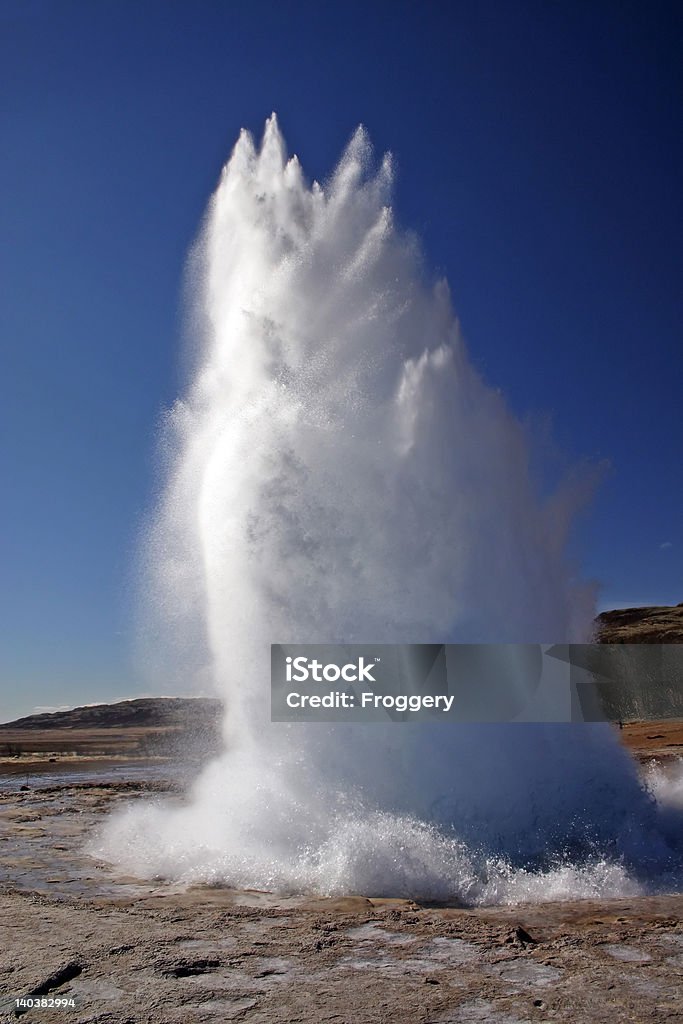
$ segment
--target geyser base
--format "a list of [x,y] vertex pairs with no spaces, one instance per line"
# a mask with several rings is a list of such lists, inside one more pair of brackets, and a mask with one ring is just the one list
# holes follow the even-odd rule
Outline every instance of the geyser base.
[[222,884],[239,889],[259,889],[281,894],[355,895],[443,901],[475,906],[521,902],[616,897],[675,890],[681,887],[680,814],[676,809],[683,769],[666,775],[650,770],[649,784],[658,794],[658,804],[640,787],[638,808],[650,808],[650,816],[635,815],[601,823],[600,832],[584,823],[582,830],[526,831],[527,846],[505,850],[504,843],[520,832],[510,828],[499,834],[473,821],[468,840],[454,827],[422,820],[408,814],[365,807],[359,794],[337,794],[333,802],[328,787],[306,788],[298,795],[277,764],[271,773],[260,772],[257,788],[248,784],[254,777],[253,753],[225,755],[207,768],[184,803],[167,801],[124,809],[109,820],[89,852],[113,860],[128,873],[141,878],[166,878],[188,883]]

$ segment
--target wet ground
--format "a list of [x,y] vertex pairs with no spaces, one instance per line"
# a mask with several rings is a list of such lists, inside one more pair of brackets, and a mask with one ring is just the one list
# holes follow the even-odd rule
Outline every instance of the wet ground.
[[109,771],[0,780],[0,1020],[108,1022],[293,1022],[465,1024],[472,1022],[519,1024],[527,1022],[683,1021],[683,897],[665,896],[482,909],[428,907],[401,900],[281,898],[265,893],[144,882],[122,876],[83,853],[84,842],[103,815],[120,801],[168,795],[177,786],[158,769],[141,779],[139,766],[120,767],[114,776]]

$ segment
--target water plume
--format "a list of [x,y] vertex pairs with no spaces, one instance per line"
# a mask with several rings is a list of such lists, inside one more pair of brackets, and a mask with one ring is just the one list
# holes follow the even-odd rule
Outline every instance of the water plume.
[[653,796],[639,784],[634,767],[606,725],[272,724],[269,719],[269,643],[414,642],[586,642],[595,610],[591,588],[578,581],[564,551],[575,500],[570,487],[543,497],[531,472],[529,440],[498,391],[486,385],[468,357],[445,281],[429,282],[417,241],[397,226],[391,209],[392,159],[386,155],[376,166],[366,132],[359,127],[327,184],[307,183],[297,157],[289,158],[274,114],[259,146],[243,131],[220,178],[191,260],[192,373],[185,393],[166,417],[167,478],[147,547],[147,585],[167,649],[187,673],[213,682],[226,705],[226,751],[198,777],[183,804],[130,809],[111,820],[96,849],[133,872],[278,890],[440,897],[479,902],[636,891],[653,870],[668,870],[673,853]]

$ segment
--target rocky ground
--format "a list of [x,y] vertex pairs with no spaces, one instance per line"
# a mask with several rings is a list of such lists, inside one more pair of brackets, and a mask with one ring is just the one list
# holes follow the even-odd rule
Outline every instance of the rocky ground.
[[[177,1022],[334,1022],[340,1024],[431,1022],[513,1024],[525,1022],[683,1021],[683,899],[679,896],[483,909],[426,906],[404,901],[351,897],[343,899],[279,898],[266,893],[145,882],[118,876],[83,852],[84,842],[104,813],[123,800],[151,798],[174,787],[167,782],[122,781],[106,783],[68,780],[44,785],[38,777],[27,786],[9,775],[0,784],[0,1020],[173,1024]],[[74,1006],[28,1006],[35,1000],[73,1000]]]

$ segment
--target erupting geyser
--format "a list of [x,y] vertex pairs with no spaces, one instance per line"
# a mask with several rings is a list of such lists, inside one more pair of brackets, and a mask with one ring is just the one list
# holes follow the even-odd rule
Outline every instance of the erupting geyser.
[[561,493],[542,499],[531,477],[526,437],[499,394],[485,385],[468,360],[445,282],[427,286],[415,241],[395,227],[389,203],[393,175],[389,156],[373,172],[367,135],[358,129],[327,186],[307,185],[296,156],[288,160],[274,115],[258,151],[245,131],[224,170],[191,261],[194,360],[191,383],[165,424],[168,476],[148,545],[149,588],[172,650],[180,637],[197,674],[209,672],[226,703],[226,752],[202,773],[182,806],[131,808],[109,821],[97,850],[134,872],[269,889],[453,897],[476,901],[633,891],[656,869],[671,868],[676,828],[638,782],[634,768],[606,726],[401,724],[369,725],[272,724],[269,719],[269,643],[378,642],[576,642],[588,640],[594,609],[590,590],[574,581],[563,552],[572,498]]

